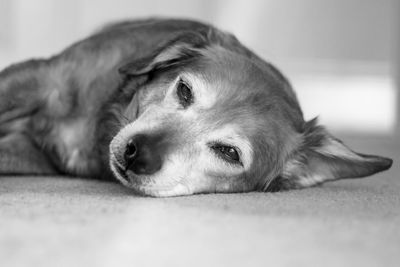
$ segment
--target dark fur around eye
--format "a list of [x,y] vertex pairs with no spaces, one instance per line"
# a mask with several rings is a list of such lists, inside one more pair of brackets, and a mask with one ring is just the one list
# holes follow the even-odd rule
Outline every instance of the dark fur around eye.
[[222,144],[215,144],[211,146],[211,147],[216,154],[223,159],[228,162],[234,164],[238,164],[242,165],[239,154],[236,148],[234,147]]
[[177,95],[179,99],[180,104],[185,108],[192,104],[193,102],[193,96],[191,87],[185,81],[181,80],[180,79],[177,85]]

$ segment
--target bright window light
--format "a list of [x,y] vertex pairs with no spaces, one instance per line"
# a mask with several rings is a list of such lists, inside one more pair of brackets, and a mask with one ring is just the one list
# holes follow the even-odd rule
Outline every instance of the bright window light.
[[381,134],[389,134],[394,131],[396,123],[396,105],[397,93],[394,82],[391,77],[383,76],[319,76],[309,76],[293,77],[292,81],[307,120],[318,115],[321,123],[334,130],[350,132],[359,132]]

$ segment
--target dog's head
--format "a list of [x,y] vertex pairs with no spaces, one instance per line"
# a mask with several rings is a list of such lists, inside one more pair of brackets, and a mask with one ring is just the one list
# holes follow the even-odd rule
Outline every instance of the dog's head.
[[189,32],[180,35],[150,55],[125,65],[119,70],[128,81],[122,90],[136,90],[128,105],[124,106],[120,116],[122,124],[120,131],[113,139],[110,146],[110,166],[116,177],[125,185],[140,193],[155,196],[169,196],[216,192],[244,192],[253,190],[274,191],[285,189],[308,187],[329,180],[351,177],[362,177],[389,168],[392,160],[380,157],[364,155],[353,152],[314,121],[305,122],[296,98],[288,82],[278,71],[243,47],[234,37],[216,32],[200,33]]

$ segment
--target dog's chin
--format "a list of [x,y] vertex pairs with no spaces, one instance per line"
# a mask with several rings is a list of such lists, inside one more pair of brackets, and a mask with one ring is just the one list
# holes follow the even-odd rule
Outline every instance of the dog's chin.
[[171,185],[163,185],[161,186],[154,183],[151,184],[143,182],[146,181],[153,180],[152,177],[144,176],[138,176],[130,171],[126,171],[117,163],[111,162],[111,168],[117,180],[118,180],[125,186],[131,189],[136,194],[145,196],[158,197],[169,197],[189,195],[193,194],[188,187],[182,184],[178,183]]
[[176,197],[181,196],[192,195],[192,194],[187,188],[180,184],[177,184],[177,185],[173,187],[169,187],[147,186],[140,186],[133,184],[128,188],[130,188],[137,194],[145,196],[156,197]]

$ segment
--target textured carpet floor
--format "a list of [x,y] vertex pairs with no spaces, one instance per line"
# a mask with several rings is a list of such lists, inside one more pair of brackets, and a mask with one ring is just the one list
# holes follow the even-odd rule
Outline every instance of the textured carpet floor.
[[0,266],[220,266],[400,266],[400,169],[398,165],[400,146],[391,142],[362,142],[352,141],[353,145],[362,151],[392,156],[396,162],[390,171],[364,179],[340,181],[309,189],[278,193],[221,194],[159,199],[139,197],[131,194],[128,190],[117,184],[62,177],[0,177]]

